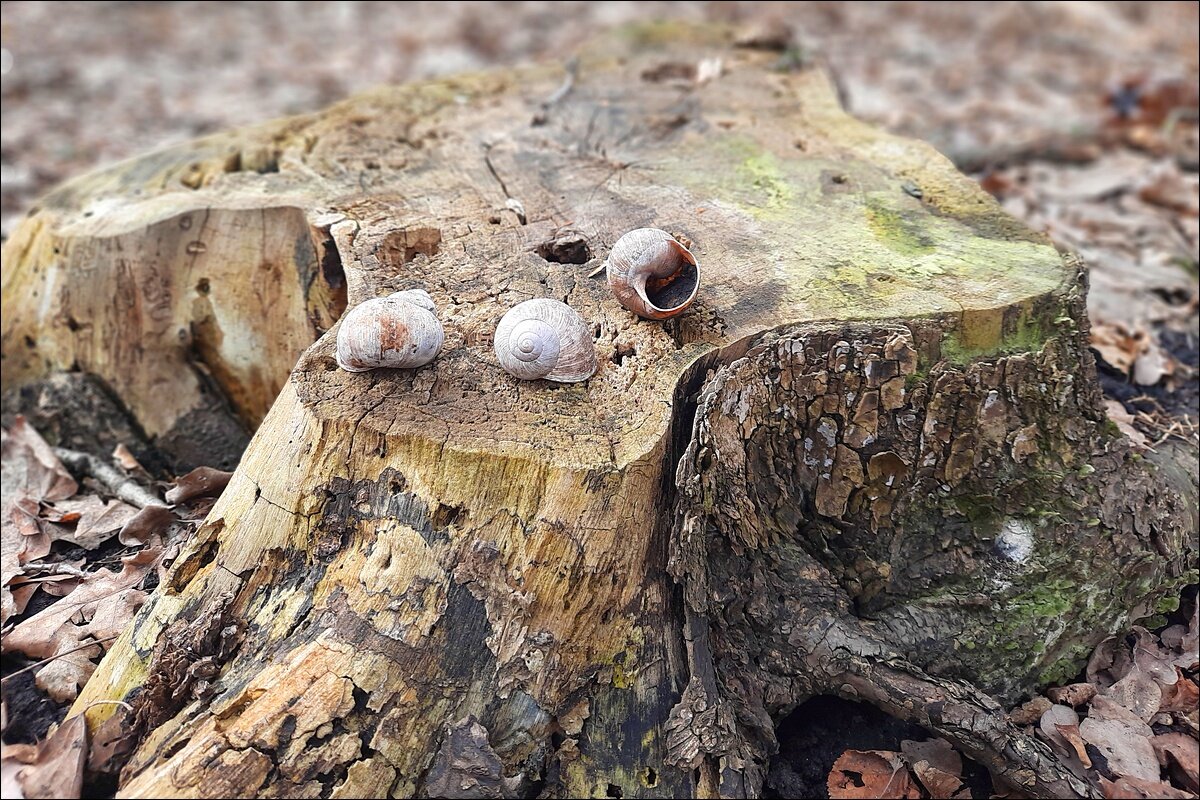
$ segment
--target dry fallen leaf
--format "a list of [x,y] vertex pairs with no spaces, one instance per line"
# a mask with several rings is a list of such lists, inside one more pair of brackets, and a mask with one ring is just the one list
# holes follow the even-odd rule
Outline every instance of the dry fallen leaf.
[[1106,696],[1133,712],[1144,722],[1149,722],[1160,709],[1162,693],[1158,683],[1139,667],[1135,664],[1134,668],[1123,678],[1105,691]]
[[1087,681],[1101,690],[1108,688],[1127,674],[1133,663],[1133,655],[1123,639],[1118,637],[1112,637],[1101,642],[1094,650],[1086,666],[1086,675]]
[[1108,781],[1105,777],[1100,777],[1099,781],[1106,800],[1195,800],[1193,795],[1177,789],[1158,779],[1148,780],[1126,777],[1119,778],[1115,781]]
[[114,449],[112,457],[118,464],[123,469],[128,472],[140,472],[145,473],[145,470],[133,454],[123,443],[118,443]]
[[1160,169],[1155,175],[1144,183],[1139,190],[1138,195],[1145,202],[1187,215],[1196,216],[1198,212],[1196,180],[1190,176],[1186,177],[1176,169]]
[[[94,669],[91,659],[100,655],[104,646],[97,640],[106,639],[123,630],[147,595],[135,588],[154,567],[161,553],[160,548],[147,548],[123,559],[123,571],[116,573],[105,569],[89,574],[71,594],[19,624],[3,637],[4,648],[39,659],[54,658],[35,672],[35,683],[61,702],[72,699]],[[88,642],[97,642],[96,647],[87,647]]]
[[143,545],[150,541],[152,536],[165,534],[166,530],[176,519],[175,514],[165,506],[155,505],[149,505],[137,512],[124,526],[117,535],[121,544],[127,546]]
[[[83,714],[66,719],[45,739],[34,746],[26,745],[17,749],[6,745],[4,755],[5,797],[45,798],[51,800],[80,798],[84,766],[87,755],[87,730]],[[19,794],[11,795],[10,776],[20,790]]]
[[[139,512],[137,508],[117,500],[105,502],[95,495],[86,495],[59,502],[50,508],[48,532],[53,540],[70,542],[88,550],[95,549],[116,534]],[[72,522],[74,527],[67,527]],[[44,518],[47,510],[43,510]]]
[[905,758],[911,763],[926,761],[933,767],[955,776],[961,776],[962,768],[962,761],[961,757],[951,744],[943,739],[931,739],[926,741],[905,740],[901,741],[901,750]]
[[1159,780],[1159,764],[1150,740],[1153,733],[1150,727],[1139,717],[1116,702],[1100,694],[1093,701],[1089,716],[1080,723],[1079,730],[1082,739],[1096,748],[1105,757],[1110,771],[1115,775],[1150,781]]
[[17,612],[17,602],[12,595],[9,586],[10,581],[21,572],[21,565],[45,556],[50,552],[51,539],[42,529],[37,520],[39,502],[64,500],[76,493],[78,485],[54,454],[50,447],[22,416],[17,416],[11,428],[0,432],[0,487],[3,505],[0,509],[0,624]]
[[1128,376],[1138,385],[1155,385],[1164,377],[1174,373],[1174,360],[1161,347],[1156,338],[1140,325],[1127,325],[1121,322],[1101,322],[1094,323],[1091,329],[1089,344],[1107,363]]
[[185,475],[177,479],[175,486],[166,493],[165,498],[168,503],[173,505],[184,502],[196,497],[213,496],[219,495],[224,489],[232,476],[232,473],[201,465]]
[[1133,656],[1135,665],[1158,683],[1165,685],[1174,683],[1176,679],[1176,672],[1172,653],[1161,645],[1158,636],[1141,626],[1133,626],[1135,641],[1133,648]]
[[1077,708],[1086,704],[1096,695],[1096,688],[1089,683],[1076,683],[1061,687],[1052,687],[1047,690],[1047,695],[1053,702],[1071,706]]
[[1091,768],[1091,763],[1079,733],[1079,716],[1070,706],[1056,704],[1047,709],[1039,721],[1039,727],[1042,733],[1055,747],[1062,756],[1069,758],[1073,756],[1077,758],[1084,768]]
[[1195,607],[1186,627],[1182,625],[1173,625],[1164,630],[1161,636],[1161,641],[1173,655],[1172,664],[1187,670],[1194,670],[1200,667],[1200,601]]
[[919,798],[920,794],[898,753],[886,751],[869,751],[847,750],[836,761],[827,779],[827,786],[830,797],[834,800],[868,798]]
[[1154,736],[1151,743],[1162,767],[1166,769],[1173,780],[1183,788],[1195,794],[1200,794],[1200,741],[1182,733],[1173,732]]
[[54,454],[51,448],[22,416],[17,416],[11,428],[0,433],[0,472],[4,495],[7,499],[21,493],[40,501],[52,501],[63,500],[75,494],[78,489],[77,483]]
[[0,623],[7,622],[12,615],[18,613],[17,602],[10,590],[10,582],[22,572],[22,565],[49,554],[52,542],[38,523],[36,516],[37,502],[32,498],[21,496],[10,500],[6,490],[4,507],[0,510],[0,588]]
[[931,765],[926,761],[917,761],[912,767],[913,772],[932,800],[954,800],[964,794],[964,785],[960,777],[948,773]]
[[1176,683],[1162,686],[1162,697],[1160,705],[1160,711],[1173,712],[1187,712],[1194,711],[1200,704],[1200,688],[1195,681],[1184,677],[1183,673],[1177,669],[1177,678]]

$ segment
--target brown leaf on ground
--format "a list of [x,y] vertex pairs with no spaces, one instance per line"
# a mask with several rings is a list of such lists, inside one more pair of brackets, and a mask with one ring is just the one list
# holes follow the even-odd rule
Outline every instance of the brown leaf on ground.
[[1195,111],[1197,107],[1197,88],[1192,80],[1173,76],[1149,78],[1143,74],[1125,80],[1106,97],[1113,115],[1106,121],[1111,125],[1118,126],[1126,125],[1159,126],[1175,116]]
[[1138,195],[1145,202],[1190,216],[1198,215],[1197,192],[1195,179],[1186,177],[1175,167],[1161,169],[1139,189]]
[[1148,780],[1126,777],[1119,778],[1115,781],[1110,781],[1102,776],[1099,781],[1106,800],[1194,800],[1193,795],[1175,788],[1158,779]]
[[[88,575],[70,595],[19,624],[2,639],[4,647],[38,659],[54,659],[36,671],[35,682],[58,700],[70,700],[95,669],[90,658],[98,657],[109,642],[99,643],[124,629],[147,595],[136,588],[152,570],[161,554],[161,549],[148,548],[124,559],[121,573],[103,569]],[[86,647],[89,641],[98,641],[97,647]]]
[[5,499],[22,493],[39,501],[52,501],[63,500],[77,493],[78,484],[57,458],[50,447],[22,416],[17,416],[11,428],[0,432],[0,471]]
[[73,619],[91,620],[100,604],[113,602],[112,598],[139,585],[153,567],[161,550],[147,549],[122,559],[123,567],[120,573],[105,569],[90,574],[70,596],[54,604],[19,624],[2,639],[4,646],[35,658],[46,658],[54,654],[56,648],[52,639],[64,625],[74,625]]
[[1133,648],[1133,658],[1136,667],[1164,686],[1176,682],[1176,673],[1172,652],[1161,645],[1159,637],[1141,626],[1133,626],[1135,641]]
[[11,580],[10,587],[14,603],[14,615],[23,613],[28,602],[39,588],[52,596],[61,597],[65,596],[78,586],[80,578],[72,574],[50,574],[31,577],[26,575],[18,575]]
[[1177,681],[1173,684],[1161,686],[1162,696],[1160,707],[1160,711],[1173,712],[1187,712],[1194,711],[1200,704],[1200,688],[1195,681],[1184,677],[1183,673],[1177,669]]
[[901,751],[910,764],[925,760],[929,765],[954,776],[961,776],[962,768],[962,761],[961,757],[951,744],[943,739],[938,738],[923,741],[905,740],[901,741]]
[[[43,518],[55,524],[48,526],[48,533],[53,540],[70,542],[88,550],[94,549],[118,533],[139,511],[134,507],[117,500],[106,502],[94,495],[86,495],[56,503],[48,512],[43,508]],[[69,528],[68,523],[75,523]]]
[[920,798],[920,793],[898,753],[887,751],[869,751],[847,750],[836,761],[827,779],[827,785],[830,797],[835,800],[867,798]]
[[157,505],[149,505],[139,511],[127,521],[118,534],[118,538],[121,544],[128,546],[144,545],[155,535],[164,536],[168,528],[176,519],[175,515],[168,507]]
[[38,523],[37,516],[37,501],[29,497],[19,496],[11,499],[6,490],[4,507],[0,510],[0,624],[7,622],[12,615],[20,613],[17,607],[18,602],[9,589],[11,581],[21,574],[23,565],[46,555],[50,552],[51,540]]
[[119,772],[132,748],[134,741],[129,723],[130,711],[126,706],[118,706],[114,713],[96,728],[93,734],[87,765],[89,771],[101,774],[113,774]]
[[175,486],[166,493],[165,498],[168,503],[173,505],[184,502],[196,497],[215,496],[222,492],[232,477],[232,473],[205,466],[200,466],[178,479]]
[[1089,344],[1108,364],[1129,376],[1138,385],[1155,385],[1164,377],[1174,373],[1174,363],[1169,354],[1163,351],[1157,340],[1143,326],[1100,321],[1092,325]]
[[1159,764],[1150,740],[1153,733],[1150,727],[1138,716],[1118,703],[1103,695],[1098,695],[1093,701],[1089,717],[1078,726],[1083,741],[1097,748],[1107,761],[1109,770],[1117,776],[1153,781],[1159,779]]
[[956,776],[937,768],[922,760],[912,765],[912,770],[920,784],[924,787],[932,800],[952,800],[964,796],[964,786],[960,777]]
[[1200,794],[1200,742],[1184,733],[1173,732],[1154,736],[1151,743],[1162,767],[1166,768],[1173,781],[1183,788],[1195,794]]
[[1136,664],[1127,675],[1104,692],[1106,696],[1130,710],[1144,722],[1149,722],[1159,710],[1162,694],[1159,684]]
[[9,586],[5,588],[4,604],[2,616],[4,622],[11,616],[16,616],[24,613],[29,601],[39,588],[38,582],[26,581],[22,582],[22,576],[18,576],[13,578]]
[[1079,733],[1079,717],[1073,709],[1066,705],[1056,704],[1047,709],[1039,721],[1039,727],[1042,733],[1055,747],[1060,754],[1068,759],[1072,756],[1076,757],[1084,768],[1089,768],[1091,763]]
[[26,765],[31,764],[36,760],[37,746],[29,744],[14,744],[0,743],[0,797],[6,798],[23,798],[17,775]]
[[128,472],[138,472],[145,473],[145,470],[133,454],[123,443],[118,443],[114,449],[112,457],[122,469]]
[[45,556],[50,552],[51,539],[37,522],[39,502],[64,500],[76,493],[78,485],[54,454],[49,446],[23,416],[17,416],[11,428],[0,430],[0,487],[3,505],[0,509],[0,623],[6,622],[16,612],[17,602],[9,588],[10,581],[21,572],[21,565]]
[[[101,647],[97,645],[88,646],[77,639],[72,640],[66,634],[55,639],[59,648],[50,661],[35,671],[34,684],[56,702],[65,704],[71,702],[78,696],[78,692],[90,679],[96,668],[92,659],[99,659],[102,653]],[[67,634],[79,634],[79,628],[68,629]]]
[[1110,637],[1099,644],[1094,650],[1086,666],[1086,680],[1101,690],[1108,688],[1126,675],[1133,665],[1133,655],[1122,637]]
[[1187,670],[1194,670],[1200,667],[1200,602],[1197,602],[1187,626],[1179,625],[1173,625],[1164,630],[1161,636],[1161,641],[1173,655],[1172,664]]
[[1067,705],[1077,708],[1086,704],[1096,695],[1096,688],[1089,683],[1076,683],[1061,687],[1052,687],[1047,690],[1047,696],[1055,703]]
[[[64,721],[45,739],[34,746],[27,746],[18,751],[5,746],[6,767],[10,761],[24,762],[24,766],[12,770],[11,774],[21,793],[18,797],[68,800],[81,797],[83,771],[87,754],[87,731],[84,715],[77,715]],[[9,769],[5,769],[5,783],[8,784]],[[15,796],[5,792],[4,797]]]

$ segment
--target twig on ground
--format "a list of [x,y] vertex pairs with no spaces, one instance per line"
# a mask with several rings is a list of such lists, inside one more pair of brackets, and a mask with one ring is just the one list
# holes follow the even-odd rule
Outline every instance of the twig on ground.
[[149,506],[166,506],[163,500],[100,458],[87,453],[56,447],[53,452],[70,470],[87,475],[97,480],[112,492],[117,498],[138,508],[145,508]]

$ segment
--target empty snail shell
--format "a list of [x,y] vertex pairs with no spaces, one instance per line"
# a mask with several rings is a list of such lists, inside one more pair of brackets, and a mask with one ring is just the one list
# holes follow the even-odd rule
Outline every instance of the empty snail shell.
[[700,282],[700,268],[694,256],[686,247],[665,231],[653,228],[640,228],[626,233],[614,245],[606,264],[607,280],[616,298],[626,308],[645,319],[664,320],[680,314],[692,303],[698,291]]
[[494,337],[494,349],[501,366],[512,375],[525,380],[543,379],[566,383],[583,381],[592,376],[597,369],[597,361],[590,327],[577,312],[562,302],[548,299],[533,299],[519,304],[508,311],[500,321]]
[[435,307],[429,295],[424,290],[408,290],[363,302],[348,312],[339,329],[336,346],[336,361],[342,369],[355,372],[379,368],[415,368],[431,362],[440,351],[444,338],[443,328],[434,313]]

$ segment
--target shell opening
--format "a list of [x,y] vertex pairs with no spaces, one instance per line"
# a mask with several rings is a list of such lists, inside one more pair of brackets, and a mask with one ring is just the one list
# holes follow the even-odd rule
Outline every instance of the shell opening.
[[664,278],[650,277],[644,286],[644,299],[656,310],[666,312],[679,310],[691,303],[697,294],[700,278],[699,269],[693,257],[681,247],[676,252],[678,259],[677,270]]

